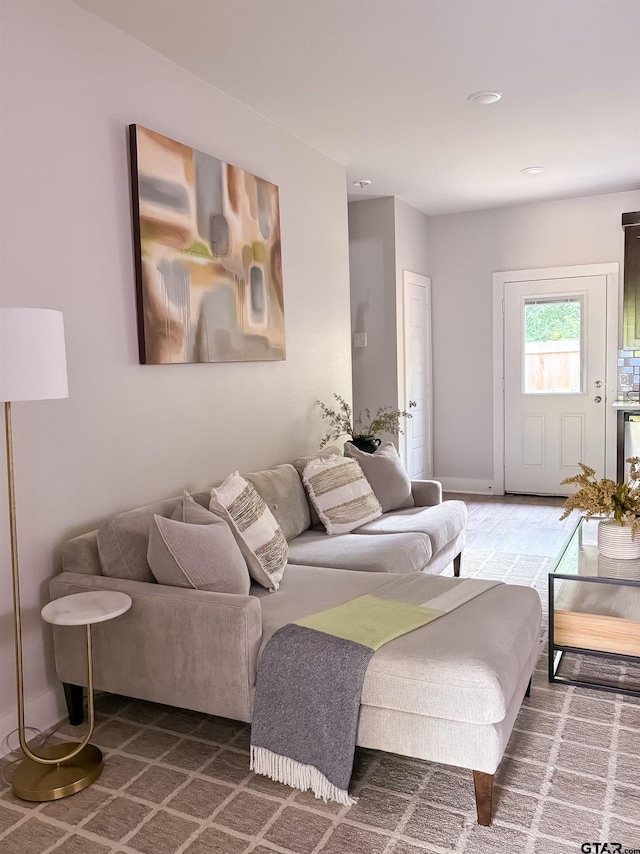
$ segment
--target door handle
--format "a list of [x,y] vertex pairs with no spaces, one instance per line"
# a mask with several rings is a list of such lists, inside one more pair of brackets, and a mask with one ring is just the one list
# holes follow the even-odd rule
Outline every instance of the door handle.
[[597,403],[601,403],[602,401],[602,397],[599,395],[598,395],[594,397],[594,402]]
[[410,399],[408,406],[409,404],[409,408],[417,407],[417,402],[415,401],[411,401]]
[[602,386],[602,382],[598,380],[596,382],[595,380],[594,386],[597,388],[601,388]]

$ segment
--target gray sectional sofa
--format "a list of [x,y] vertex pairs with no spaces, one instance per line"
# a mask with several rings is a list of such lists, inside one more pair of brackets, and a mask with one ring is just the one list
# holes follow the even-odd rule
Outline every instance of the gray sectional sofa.
[[[441,500],[441,486],[435,481],[414,481],[412,491],[416,506],[388,513],[349,534],[330,537],[314,526],[298,470],[289,463],[246,476],[273,511],[290,545],[289,563],[277,593],[253,585],[249,595],[225,594],[155,584],[145,557],[152,514],[170,516],[180,499],[169,499],[116,516],[99,529],[66,542],[62,547],[63,572],[50,582],[51,597],[107,588],[128,593],[133,601],[132,609],[116,621],[97,624],[94,630],[94,672],[97,689],[243,721],[251,721],[256,675],[262,650],[273,633],[288,622],[381,588],[398,573],[424,572],[438,597],[465,580],[439,575],[454,562],[457,575],[465,539],[466,506],[461,502]],[[537,659],[541,613],[538,595],[532,589],[500,584],[438,620],[385,645],[374,654],[365,678],[357,741],[358,745],[473,769],[480,823],[491,822],[493,776],[502,756]],[[53,627],[58,678],[69,687],[86,685],[83,628]],[[192,496],[207,507],[209,490]]]
[[[462,501],[442,501],[441,483],[434,481],[413,481],[412,493],[415,506],[389,512],[348,534],[327,536],[307,498],[298,470],[303,468],[304,458],[293,464],[278,465],[271,469],[245,475],[268,505],[288,541],[290,564],[362,571],[389,572],[404,574],[417,571],[439,574],[454,562],[455,575],[459,575],[461,556],[466,540],[466,507]],[[148,531],[153,515],[170,516],[179,500],[175,497],[123,513],[107,521],[100,529],[65,543],[61,551],[64,570],[153,582],[154,578],[147,563]],[[209,507],[210,490],[193,493],[193,498],[204,507]],[[340,453],[339,448],[330,448],[325,453]]]

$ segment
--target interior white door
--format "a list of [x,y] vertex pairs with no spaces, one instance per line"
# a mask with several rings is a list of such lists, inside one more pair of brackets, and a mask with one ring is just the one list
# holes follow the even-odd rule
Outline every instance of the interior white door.
[[598,477],[603,476],[605,466],[606,275],[587,276],[505,283],[504,307],[505,487],[506,492],[569,495],[572,487],[561,486],[562,480],[579,472],[578,462],[583,462],[595,468]]
[[411,479],[427,478],[433,475],[432,452],[431,362],[431,283],[428,277],[403,271],[403,353],[404,375],[401,385],[404,399],[400,401],[400,407],[411,413],[413,418],[405,420],[403,441],[405,465]]

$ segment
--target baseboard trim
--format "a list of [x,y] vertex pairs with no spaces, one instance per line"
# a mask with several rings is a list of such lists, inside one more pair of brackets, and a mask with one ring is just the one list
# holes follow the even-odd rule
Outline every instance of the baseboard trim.
[[[25,699],[25,724],[40,731],[45,731],[59,722],[65,716],[65,710],[62,692],[54,689],[49,689],[35,697]],[[16,732],[9,740],[10,733],[17,729],[17,711],[14,709],[0,717],[0,758],[12,752],[19,745]],[[27,735],[30,739],[33,734],[27,729]]]
[[448,492],[488,495],[504,495],[503,489],[498,487],[495,481],[491,479],[480,479],[445,477],[436,477],[435,479],[441,482],[443,491]]

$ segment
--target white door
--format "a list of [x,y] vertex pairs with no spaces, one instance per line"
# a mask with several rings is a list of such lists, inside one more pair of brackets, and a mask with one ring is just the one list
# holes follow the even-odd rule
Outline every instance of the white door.
[[574,490],[561,484],[562,480],[579,472],[578,463],[583,462],[594,468],[598,477],[604,476],[605,465],[606,289],[607,275],[506,282],[504,292],[505,491],[566,496]]
[[412,414],[412,418],[405,420],[403,427],[405,434],[401,436],[405,466],[411,479],[429,478],[433,475],[432,451],[431,364],[431,339],[430,278],[403,270],[403,305],[402,309],[403,329],[402,333],[404,374],[400,385],[402,398],[399,406]]

